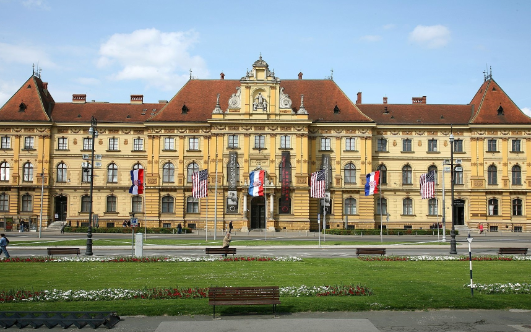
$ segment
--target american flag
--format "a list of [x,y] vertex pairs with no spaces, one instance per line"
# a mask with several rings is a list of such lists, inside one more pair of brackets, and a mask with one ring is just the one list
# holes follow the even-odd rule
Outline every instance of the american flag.
[[421,175],[420,178],[420,186],[421,198],[424,199],[430,199],[435,197],[435,172],[433,171],[429,171],[429,172]]
[[192,192],[194,198],[199,198],[208,196],[208,170],[205,169],[194,173],[192,176],[193,187]]
[[325,180],[325,174],[324,170],[320,170],[313,173],[312,172],[311,179],[311,197],[316,198],[324,198],[325,196],[325,187],[326,189]]

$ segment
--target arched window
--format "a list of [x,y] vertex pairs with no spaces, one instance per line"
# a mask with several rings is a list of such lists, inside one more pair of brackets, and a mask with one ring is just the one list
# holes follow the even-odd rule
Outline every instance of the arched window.
[[163,165],[163,182],[166,183],[173,183],[174,181],[174,165],[170,162],[168,162]]
[[453,183],[462,185],[464,183],[463,176],[463,167],[460,165],[456,165],[454,168],[454,176],[455,182]]
[[118,181],[118,168],[116,164],[114,163],[112,163],[108,165],[107,170],[107,182],[110,183],[117,183]]
[[357,214],[357,203],[355,198],[346,198],[345,201],[345,214],[348,215],[353,215]]
[[107,195],[106,206],[106,212],[116,212],[117,204],[117,197],[113,195],[109,195],[108,197]]
[[91,201],[91,197],[88,195],[83,195],[81,198],[81,212],[87,213],[90,211]]
[[191,196],[187,198],[187,203],[186,212],[189,213],[199,213],[199,199]]
[[404,165],[402,169],[402,184],[412,184],[412,169],[410,165]]
[[33,202],[32,197],[31,195],[26,193],[22,197],[22,211],[25,212],[31,212],[33,209]]
[[138,163],[137,163],[133,165],[133,170],[143,169],[143,168],[142,164]]
[[514,165],[512,168],[512,184],[515,185],[520,185],[522,184],[521,179],[521,167],[518,165]]
[[437,166],[433,165],[432,165],[428,167],[428,173],[433,171],[434,172],[434,176],[435,184],[439,183],[438,182],[438,170]]
[[9,210],[9,195],[8,195],[5,193],[1,193],[0,196],[0,211],[4,212],[8,212]]
[[403,215],[412,215],[413,213],[413,202],[411,198],[404,198],[403,201]]
[[522,214],[522,200],[518,198],[514,198],[512,202],[512,214],[515,216],[521,216]]
[[190,183],[192,182],[192,176],[194,173],[199,171],[199,167],[197,163],[193,162],[189,164],[187,168],[187,182]]
[[23,181],[33,181],[33,166],[30,162],[26,162],[23,166]]
[[433,198],[431,199],[429,199],[428,204],[429,209],[428,214],[431,215],[438,215],[438,203],[437,199]]
[[497,167],[494,165],[490,165],[488,168],[488,184],[491,185],[496,185],[497,183]]
[[163,197],[162,198],[162,213],[173,213],[174,211],[173,207],[174,205],[174,199],[172,196],[168,195]]
[[57,182],[67,182],[67,167],[65,163],[63,162],[62,162],[57,165],[57,179],[56,177]]
[[377,168],[380,172],[380,184],[387,184],[387,169],[385,165],[384,164],[380,164]]
[[346,163],[344,170],[344,183],[347,184],[355,184],[356,182],[356,169],[355,165],[351,162],[347,164]]
[[90,162],[87,162],[86,167],[83,167],[82,170],[82,182],[90,182],[90,179],[92,175],[92,168]]
[[492,198],[488,200],[488,215],[494,216],[498,215],[498,199],[494,198]]
[[142,204],[142,197],[140,196],[133,196],[132,199],[132,212],[136,213],[140,213],[143,211]]
[[379,214],[386,215],[387,213],[387,199],[383,198],[378,198],[377,200],[376,198],[377,209],[376,213]]
[[10,179],[10,174],[9,176],[10,170],[10,166],[7,162],[3,162],[1,163],[0,164],[0,180],[3,181],[9,181]]

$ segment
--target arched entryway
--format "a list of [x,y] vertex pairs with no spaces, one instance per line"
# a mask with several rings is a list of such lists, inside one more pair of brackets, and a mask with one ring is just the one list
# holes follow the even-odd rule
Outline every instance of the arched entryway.
[[257,197],[253,197],[251,201],[251,229],[265,229],[266,225],[265,212],[265,199],[262,195]]
[[60,195],[55,197],[54,207],[54,221],[66,221],[67,215],[67,197],[63,195]]

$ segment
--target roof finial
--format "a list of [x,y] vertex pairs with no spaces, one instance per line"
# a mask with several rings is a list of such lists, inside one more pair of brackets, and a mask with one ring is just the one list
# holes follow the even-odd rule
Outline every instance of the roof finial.
[[191,67],[189,71],[190,73],[190,78],[189,78],[191,81],[192,77],[192,71]]
[[260,54],[259,59],[262,60],[261,51]]
[[490,74],[489,75],[491,80],[492,78],[492,66],[490,66]]
[[331,74],[330,79],[333,80],[333,69],[331,69]]

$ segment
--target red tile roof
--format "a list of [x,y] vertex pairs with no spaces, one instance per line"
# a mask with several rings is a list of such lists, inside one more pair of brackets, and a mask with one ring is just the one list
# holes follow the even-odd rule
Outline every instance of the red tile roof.
[[8,122],[9,121],[20,121],[35,122],[50,121],[50,117],[49,115],[54,105],[54,101],[52,97],[44,87],[45,85],[38,77],[32,76],[21,87],[6,103],[0,110],[0,121]]
[[471,103],[475,105],[475,114],[471,120],[471,123],[478,124],[531,124],[531,118],[524,114],[512,100],[493,79],[487,79],[482,85],[476,94],[473,98]]
[[472,115],[473,106],[469,105],[450,105],[428,104],[357,104],[358,108],[378,124],[389,125],[410,125],[467,124]]
[[136,104],[114,103],[90,102],[86,103],[56,103],[52,115],[54,122],[90,122],[92,115],[98,120],[98,123],[143,123],[152,116],[152,112],[157,113],[165,104]]

